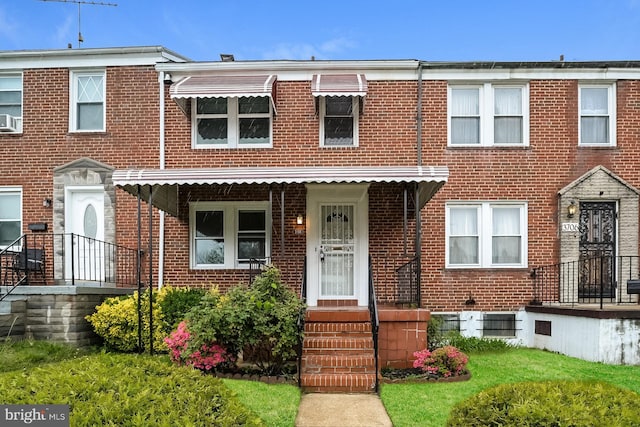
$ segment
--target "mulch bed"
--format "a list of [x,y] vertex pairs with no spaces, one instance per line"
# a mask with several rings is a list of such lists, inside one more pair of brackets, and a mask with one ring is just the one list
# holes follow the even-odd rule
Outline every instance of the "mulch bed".
[[439,377],[426,373],[419,369],[415,368],[408,368],[406,369],[383,369],[379,381],[382,383],[413,383],[436,382],[455,382],[466,381],[471,378],[471,373],[467,372],[461,375],[448,377]]

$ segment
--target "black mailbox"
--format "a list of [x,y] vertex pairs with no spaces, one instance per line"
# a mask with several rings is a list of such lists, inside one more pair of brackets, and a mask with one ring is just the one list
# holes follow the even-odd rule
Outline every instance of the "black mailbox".
[[640,294],[640,279],[632,279],[627,281],[627,293],[630,294]]

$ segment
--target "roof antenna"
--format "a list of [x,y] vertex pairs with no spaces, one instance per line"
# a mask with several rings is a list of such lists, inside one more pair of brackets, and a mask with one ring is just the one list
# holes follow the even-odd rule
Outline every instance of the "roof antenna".
[[98,2],[94,1],[76,0],[38,0],[45,2],[56,2],[77,4],[78,8],[78,49],[84,41],[81,31],[81,5],[83,4],[101,6],[112,6],[114,7],[118,5],[115,3]]

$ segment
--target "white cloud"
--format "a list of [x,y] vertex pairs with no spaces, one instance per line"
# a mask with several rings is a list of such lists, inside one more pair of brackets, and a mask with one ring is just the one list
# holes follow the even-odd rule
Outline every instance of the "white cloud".
[[317,59],[335,59],[336,56],[355,47],[356,43],[346,38],[337,38],[328,40],[316,45],[308,43],[282,43],[277,45],[271,49],[266,50],[262,55],[263,59],[279,59],[302,60],[308,60],[313,57]]
[[67,15],[64,21],[56,26],[56,29],[54,35],[54,41],[56,45],[63,45],[68,43],[72,43],[75,45],[77,42],[77,36],[74,36],[74,31],[72,31],[72,26],[77,18],[72,15]]

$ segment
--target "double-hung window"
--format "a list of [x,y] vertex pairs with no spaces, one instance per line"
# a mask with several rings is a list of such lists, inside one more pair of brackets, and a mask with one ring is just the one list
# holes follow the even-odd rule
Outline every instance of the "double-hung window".
[[354,96],[325,96],[320,98],[320,109],[321,123],[320,138],[321,146],[358,146],[358,126],[359,98]]
[[13,187],[0,188],[0,247],[6,247],[20,237],[22,228],[22,189]]
[[251,259],[266,260],[270,255],[270,236],[268,229],[270,218],[268,207],[268,202],[195,202],[190,205],[191,253],[191,264],[193,268],[200,269],[233,268],[245,268]]
[[73,71],[71,74],[72,85],[71,83],[70,130],[73,132],[100,132],[105,131],[106,111],[106,76],[104,71]]
[[580,85],[579,90],[579,104],[580,108],[579,133],[580,137],[579,144],[583,146],[615,146],[616,142],[615,109],[615,87],[612,83],[611,85]]
[[226,98],[222,97],[212,98],[194,98],[193,103],[193,108],[196,113],[193,123],[194,148],[258,148],[271,146],[271,127],[272,107],[270,98],[266,96],[249,96]]
[[22,105],[23,83],[21,74],[7,74],[5,75],[0,75],[0,132],[22,132]]
[[527,267],[527,205],[523,203],[501,202],[457,202],[447,204],[446,227],[446,262],[448,267],[457,268],[476,268]]
[[509,85],[485,83],[477,85],[449,85],[449,146],[528,146],[529,113],[528,104],[528,85],[524,84],[514,85]]

